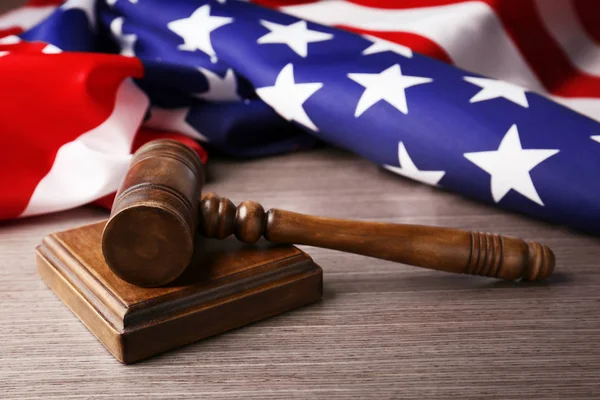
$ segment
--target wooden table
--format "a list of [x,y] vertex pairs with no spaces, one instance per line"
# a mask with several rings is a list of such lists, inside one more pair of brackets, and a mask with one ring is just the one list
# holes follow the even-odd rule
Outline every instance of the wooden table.
[[310,213],[377,221],[441,225],[520,236],[545,242],[553,248],[558,259],[556,275],[546,282],[535,284],[504,283],[477,277],[457,276],[314,248],[305,248],[325,270],[324,301],[130,366],[120,365],[41,281],[36,272],[33,249],[45,234],[106,218],[107,212],[89,207],[0,225],[0,398],[213,398],[296,399],[401,398],[532,398],[557,399],[596,398],[600,396],[600,239],[504,212],[396,176],[350,154],[329,148],[307,152],[253,161],[211,160],[207,189],[240,201],[253,198],[268,207],[280,207]]

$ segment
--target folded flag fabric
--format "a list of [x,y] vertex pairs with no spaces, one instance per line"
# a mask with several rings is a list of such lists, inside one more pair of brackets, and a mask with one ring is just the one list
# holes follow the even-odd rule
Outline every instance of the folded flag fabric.
[[386,0],[273,1],[127,0],[70,0],[64,3],[40,0],[0,17],[0,142],[3,151],[0,178],[0,218],[6,219],[62,210],[91,202],[115,192],[135,148],[151,138],[167,136],[187,141],[205,158],[205,151],[197,143],[240,157],[254,157],[295,151],[323,141],[352,151],[397,174],[525,214],[600,234],[600,54],[599,6],[592,2],[494,1],[427,0],[398,2]]

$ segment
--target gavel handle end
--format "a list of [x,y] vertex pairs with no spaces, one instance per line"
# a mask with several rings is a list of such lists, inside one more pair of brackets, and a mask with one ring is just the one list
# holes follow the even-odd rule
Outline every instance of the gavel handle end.
[[518,238],[487,233],[471,232],[471,249],[469,259],[464,272],[468,274],[486,276],[509,280],[521,279],[527,281],[543,280],[553,273],[555,266],[555,257],[550,248],[537,242],[527,242]]
[[555,268],[555,255],[549,247],[536,242],[527,242],[528,248],[528,262],[527,267],[522,277],[523,280],[530,281],[545,279],[552,274]]

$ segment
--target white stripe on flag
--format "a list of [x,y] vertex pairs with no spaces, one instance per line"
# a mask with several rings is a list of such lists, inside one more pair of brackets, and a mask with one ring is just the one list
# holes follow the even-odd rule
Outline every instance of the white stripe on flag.
[[548,31],[560,46],[575,67],[585,73],[592,75],[600,76],[600,47],[589,36],[585,31],[578,18],[572,2],[568,0],[555,0],[551,1],[543,0],[536,0],[537,7],[542,20]]
[[58,150],[54,163],[50,171],[38,184],[22,216],[27,216],[63,210],[86,204],[113,192],[117,189],[127,169],[131,157],[130,153],[133,139],[144,117],[149,104],[148,97],[129,79],[125,79],[116,93],[115,107],[111,115],[102,123],[95,128],[83,134],[73,141],[65,144]]
[[0,29],[6,29],[15,27],[19,27],[26,30],[32,27],[50,15],[56,8],[56,6],[30,7],[25,6],[0,15]]

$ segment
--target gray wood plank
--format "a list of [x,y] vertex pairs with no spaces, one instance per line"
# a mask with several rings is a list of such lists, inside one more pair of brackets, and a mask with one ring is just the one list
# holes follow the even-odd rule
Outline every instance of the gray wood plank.
[[568,399],[600,397],[600,294],[600,239],[482,205],[449,193],[405,180],[347,153],[329,148],[253,161],[211,160],[207,190],[231,197],[236,203],[251,198],[267,206],[308,213],[367,220],[441,225],[520,236],[552,245],[558,258],[557,273],[547,283],[521,284],[498,282],[482,278],[450,275],[321,249],[304,248],[325,269],[325,295],[322,302],[129,366],[119,364],[37,277],[33,249],[45,234],[106,218],[107,212],[87,207],[58,214],[2,223],[0,234],[0,397],[5,398],[241,398],[259,399],[438,398],[521,398]]

